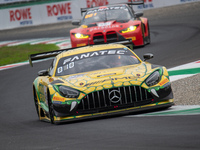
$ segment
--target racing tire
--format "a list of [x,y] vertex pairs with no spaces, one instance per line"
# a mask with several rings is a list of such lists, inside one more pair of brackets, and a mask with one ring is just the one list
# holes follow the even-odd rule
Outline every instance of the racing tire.
[[38,117],[40,117],[39,112],[38,101],[35,88],[33,88],[33,90],[34,102],[36,110]]
[[149,27],[149,23],[147,23],[148,28],[147,26],[148,29],[148,33],[147,44],[150,44],[151,42],[150,31]]
[[51,100],[49,92],[48,93],[48,103],[49,113],[49,117],[51,124],[55,124],[54,118],[55,114],[53,109],[53,105]]
[[146,45],[145,43],[145,39],[144,36],[145,38],[144,33],[145,32],[144,29],[145,27],[143,23],[141,21],[141,29],[142,35],[143,45],[142,46]]

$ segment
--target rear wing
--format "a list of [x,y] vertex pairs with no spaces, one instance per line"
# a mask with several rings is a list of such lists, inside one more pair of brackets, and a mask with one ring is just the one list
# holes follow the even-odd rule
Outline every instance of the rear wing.
[[130,0],[132,1],[125,4],[130,5],[139,5],[143,4],[144,6],[144,0],[139,0],[132,2],[134,1]]
[[39,60],[49,58],[54,57],[63,52],[74,49],[75,48],[67,48],[69,49],[64,49],[52,51],[40,53],[33,54],[29,55],[29,64],[33,67],[32,61],[37,60]]
[[[75,47],[77,48],[71,48],[58,50],[46,52],[33,54],[29,55],[29,63],[33,68],[33,64],[32,61],[36,60],[40,60],[48,58],[54,57],[63,52],[64,52],[75,49],[80,48],[80,47]],[[111,43],[113,44],[122,44],[128,47],[133,50],[133,44],[131,39],[129,39],[125,40],[116,42]],[[86,47],[87,46],[82,46],[82,47]],[[90,45],[88,46],[92,46],[94,45]]]
[[[126,4],[130,6],[131,5],[139,5],[143,4],[144,7],[144,0],[138,0],[133,2],[133,0],[130,1],[132,2],[124,3],[116,3],[119,4]],[[89,9],[94,8],[96,7],[91,6],[89,7],[91,8],[81,8],[81,14],[87,11]],[[103,6],[107,6],[109,5],[105,5]],[[99,6],[97,7],[96,8],[100,7]],[[111,3],[111,5],[112,5],[112,4]]]

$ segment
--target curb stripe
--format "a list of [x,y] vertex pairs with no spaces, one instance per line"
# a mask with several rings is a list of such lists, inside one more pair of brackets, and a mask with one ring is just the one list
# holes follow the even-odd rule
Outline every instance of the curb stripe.
[[11,46],[22,45],[27,44],[33,42],[35,42],[37,40],[36,39],[32,40],[20,41],[16,43],[12,44],[8,44],[7,46]]
[[200,114],[200,108],[196,108],[192,109],[184,110],[174,111],[160,112],[156,113],[146,114],[147,116],[150,115],[177,115],[192,114]]
[[171,76],[178,75],[182,75],[191,74],[195,74],[200,73],[200,68],[191,68],[193,69],[189,69],[179,70],[169,71],[169,75]]
[[177,105],[173,106],[170,108],[169,109],[157,112],[148,113],[144,114],[134,115],[124,116],[127,117],[143,117],[158,116],[170,116],[185,115],[200,115],[200,105]]

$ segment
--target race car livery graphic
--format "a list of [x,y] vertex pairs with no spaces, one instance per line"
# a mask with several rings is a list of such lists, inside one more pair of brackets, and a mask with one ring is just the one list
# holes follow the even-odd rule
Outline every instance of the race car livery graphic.
[[137,13],[132,9],[132,5],[144,4],[143,0],[142,2],[138,3],[138,2],[133,3],[119,4],[103,6],[92,8],[81,9],[81,12],[85,12],[81,21],[77,20],[72,21],[72,25],[80,25],[79,27],[71,30],[70,31],[71,47],[78,47],[82,46],[98,44],[111,43],[128,39],[131,39],[134,46],[142,46],[150,43],[150,35],[148,19],[143,17],[143,13]]
[[[108,115],[115,115],[121,113],[125,113],[158,108],[167,108],[173,106],[173,95],[169,78],[168,73],[165,67],[151,64],[145,61],[142,61],[132,50],[125,46],[120,44],[104,44],[100,45],[95,45],[78,48],[74,48],[57,51],[43,53],[30,55],[30,63],[34,60],[55,56],[48,70],[43,70],[38,72],[38,76],[33,83],[33,92],[36,109],[40,120],[48,121],[52,123],[96,117]],[[143,59],[148,60],[154,56],[151,54],[145,54]]]

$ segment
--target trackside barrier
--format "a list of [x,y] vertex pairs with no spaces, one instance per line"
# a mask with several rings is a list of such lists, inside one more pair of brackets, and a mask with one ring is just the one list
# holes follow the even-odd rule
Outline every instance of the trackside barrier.
[[[55,23],[64,22],[68,22],[74,19],[80,19],[81,15],[80,8],[84,8],[92,6],[99,6],[117,3],[127,2],[131,2],[131,0],[58,0],[50,1],[52,0],[46,0],[46,1],[31,3],[27,3],[19,5],[4,7],[0,7],[0,30],[17,28],[22,27],[38,25]],[[187,3],[195,2],[200,1],[200,0],[144,0],[145,4],[145,8],[143,8],[143,5],[133,6],[136,11],[140,11],[143,10],[169,6]],[[137,0],[132,0],[133,1],[139,1]]]
[[0,0],[0,4],[6,4],[10,3],[23,2],[32,1],[30,0]]

